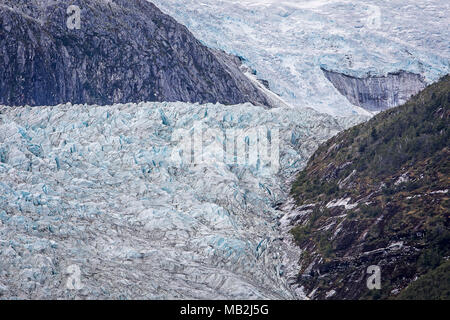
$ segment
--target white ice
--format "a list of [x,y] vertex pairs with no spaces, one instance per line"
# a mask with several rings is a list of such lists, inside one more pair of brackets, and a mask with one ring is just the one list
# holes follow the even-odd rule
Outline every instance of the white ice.
[[422,74],[430,84],[450,72],[450,2],[442,0],[416,1],[412,0],[376,1],[316,0],[312,1],[276,0],[151,0],[161,9],[183,24],[208,46],[221,49],[244,58],[247,65],[257,71],[257,77],[268,80],[272,90],[278,94],[288,103],[295,106],[311,107],[319,111],[340,116],[366,112],[349,103],[322,74],[321,67],[355,76],[380,75],[401,70]]
[[[278,220],[280,213],[274,207],[286,198],[290,187],[285,181],[300,169],[320,143],[358,120],[340,121],[310,109],[281,108],[269,110],[248,104],[233,106],[174,103],[142,103],[108,106],[61,105],[54,107],[0,107],[0,286],[8,298],[102,298],[127,299],[206,298],[219,299],[294,298],[295,294],[289,287],[285,271],[290,260],[284,257],[291,249],[281,240]],[[184,129],[189,130],[199,121],[205,129],[222,132],[230,129],[247,130],[258,127],[280,131],[280,169],[275,173],[263,167],[226,164],[219,152],[224,144],[213,135],[205,135],[205,148],[215,160],[197,164],[172,161],[172,154],[179,149],[174,133]],[[67,289],[67,281],[72,275],[67,268],[73,265],[80,267],[82,290]]]

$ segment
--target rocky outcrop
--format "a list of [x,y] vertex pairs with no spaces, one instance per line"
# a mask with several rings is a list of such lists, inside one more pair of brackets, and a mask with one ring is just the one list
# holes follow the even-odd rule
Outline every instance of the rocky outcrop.
[[[233,104],[249,102],[259,105],[270,105],[263,93],[236,68],[227,66],[227,59],[218,59],[216,54],[202,44],[183,26],[162,12],[150,2],[143,0],[117,0],[113,1],[97,0],[56,1],[48,0],[0,0],[0,105],[54,105],[67,102],[79,104],[107,104],[146,101],[173,101]],[[68,5],[77,5],[81,10],[80,28],[69,29],[66,23],[72,13],[67,13]]]
[[[300,173],[292,188],[292,196],[297,205],[293,208],[286,206],[283,221],[292,227],[291,232],[302,252],[297,283],[312,299],[384,299],[400,297],[434,297],[439,296],[449,300],[449,283],[442,285],[428,281],[436,278],[436,269],[449,261],[450,222],[448,206],[449,198],[448,188],[449,174],[448,168],[450,132],[448,128],[450,117],[450,76],[446,77],[439,82],[428,87],[404,105],[378,114],[368,122],[340,133],[321,146],[311,158],[305,170]],[[373,265],[381,269],[381,286],[373,290],[366,285],[369,277],[368,271]],[[423,277],[428,280],[414,282]],[[408,295],[402,294],[407,289]]]
[[416,94],[424,88],[426,84],[422,76],[417,74],[401,71],[394,73],[389,73],[385,76],[371,76],[364,78],[359,78],[332,71],[326,70],[322,68],[322,70],[328,80],[334,85],[336,89],[350,101],[354,105],[359,106],[369,111],[382,111],[403,104],[412,96]]

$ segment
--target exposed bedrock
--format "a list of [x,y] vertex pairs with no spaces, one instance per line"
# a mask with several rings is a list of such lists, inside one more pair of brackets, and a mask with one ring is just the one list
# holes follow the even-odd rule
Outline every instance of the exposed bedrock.
[[[259,105],[270,105],[265,96],[238,68],[227,66],[227,60],[218,58],[215,52],[200,43],[186,28],[146,0],[116,0],[112,2],[101,0],[54,1],[50,0],[0,0],[0,105],[53,105],[69,102],[76,104],[108,104],[147,101],[179,101],[186,102],[234,104],[249,102]],[[71,4],[80,7],[80,28],[69,28],[66,22],[74,14],[66,11]]]
[[371,76],[364,78],[359,78],[321,68],[326,77],[335,87],[339,92],[343,95],[353,104],[370,111],[382,111],[405,103],[409,98],[425,88],[426,83],[421,75],[404,71],[389,73],[385,76]]

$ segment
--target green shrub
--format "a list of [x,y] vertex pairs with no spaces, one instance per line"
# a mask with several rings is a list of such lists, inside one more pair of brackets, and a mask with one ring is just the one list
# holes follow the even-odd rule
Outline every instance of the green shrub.
[[411,284],[404,290],[400,293],[397,299],[404,300],[450,300],[450,261],[446,261],[437,268],[430,271]]

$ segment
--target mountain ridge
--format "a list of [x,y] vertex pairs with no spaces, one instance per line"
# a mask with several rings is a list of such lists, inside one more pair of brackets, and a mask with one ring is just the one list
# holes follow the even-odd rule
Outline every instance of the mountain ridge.
[[[187,29],[169,16],[164,14],[152,3],[142,0],[117,0],[113,2],[80,0],[74,1],[16,1],[2,0],[0,8],[0,47],[4,57],[0,61],[0,72],[4,75],[0,84],[0,105],[55,105],[68,102],[79,104],[99,104],[103,105],[147,101],[179,101],[186,102],[235,104],[249,102],[259,105],[272,106],[265,95],[238,69],[234,73],[208,48],[201,44]],[[69,16],[66,11],[69,5],[77,5],[81,11],[81,29],[70,30],[65,24]]]
[[[340,133],[319,147],[318,151],[311,157],[305,170],[300,173],[292,187],[291,194],[296,202],[296,208],[287,214],[295,241],[302,251],[297,282],[315,299],[382,299],[412,296],[400,294],[416,279],[426,275],[445,263],[450,255],[448,244],[450,239],[448,187],[450,183],[448,159],[450,155],[448,122],[450,117],[450,76],[445,76],[437,83],[431,85],[401,106],[381,113],[367,122]],[[380,266],[382,277],[382,290],[371,291],[366,286],[366,269],[372,265]],[[447,283],[437,295],[448,299],[450,290]],[[431,293],[433,285],[429,285],[430,281],[422,281],[423,285],[428,284]]]

